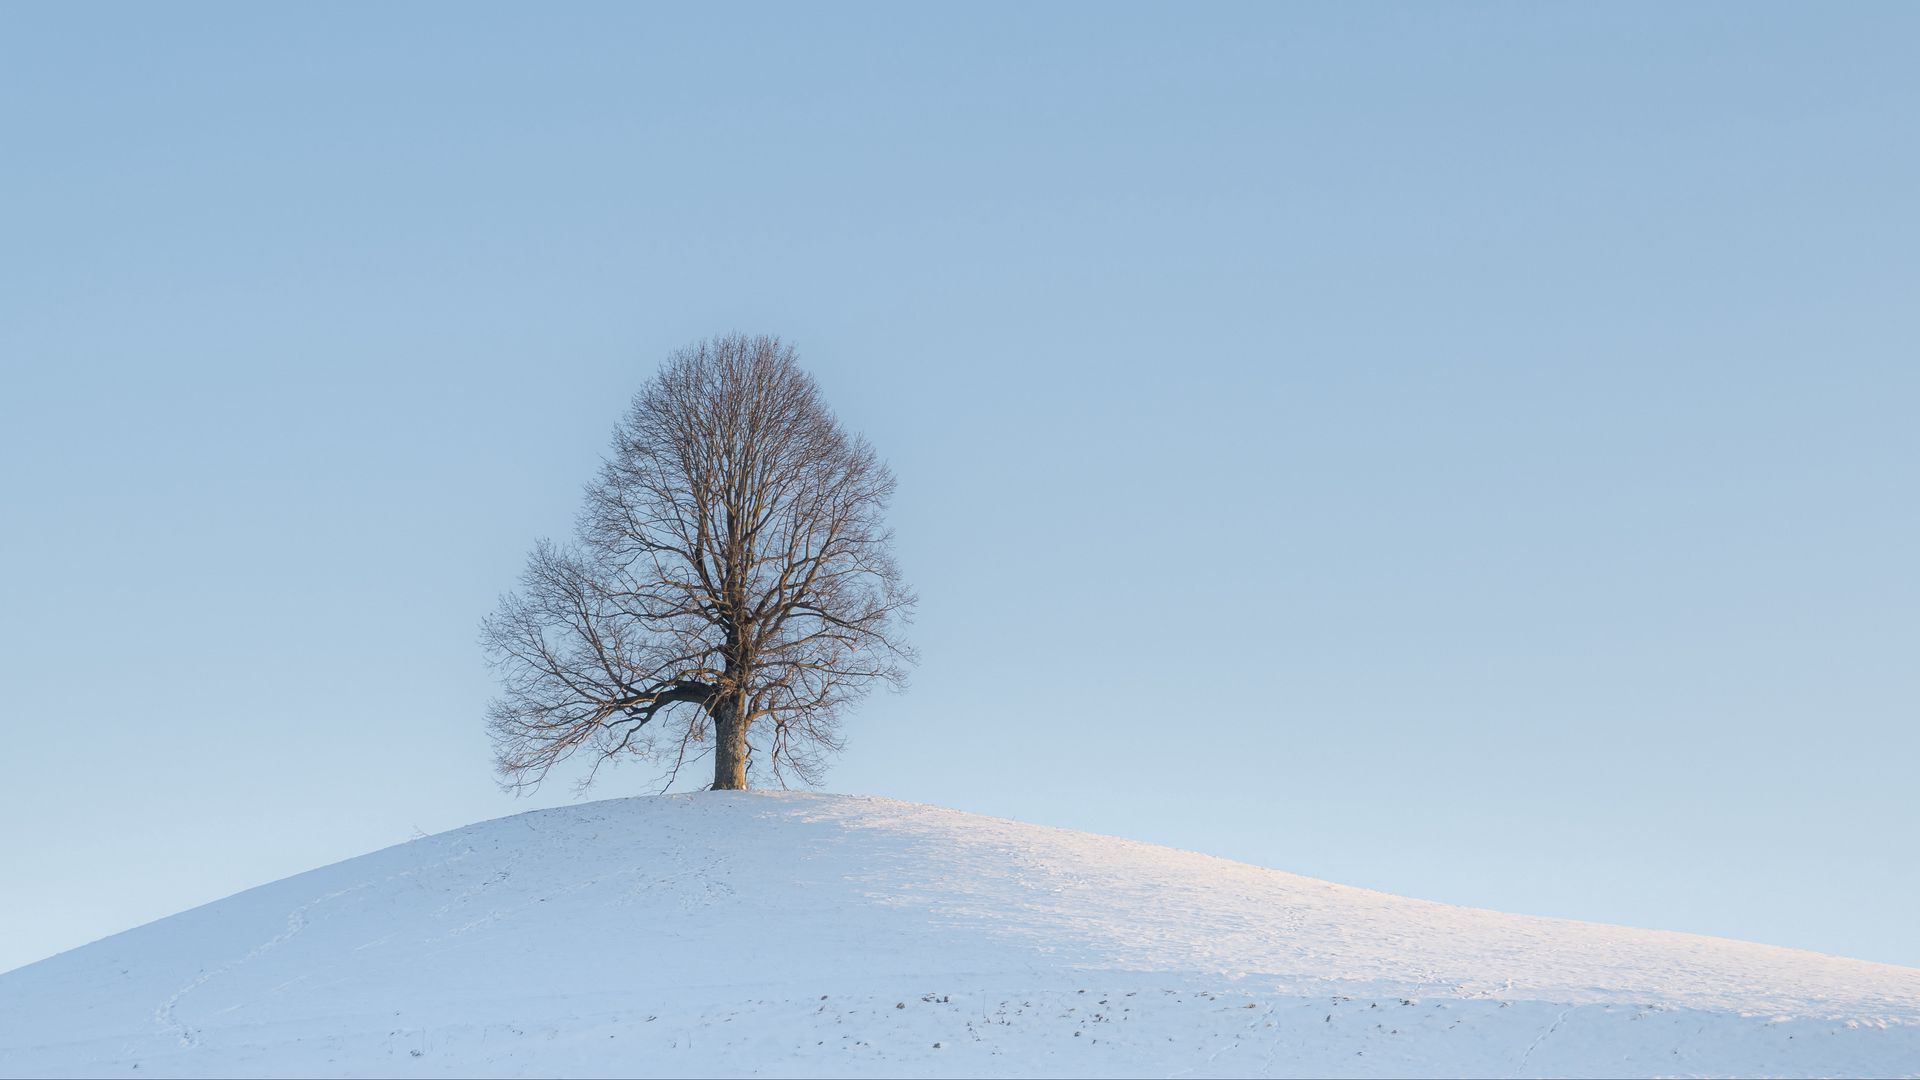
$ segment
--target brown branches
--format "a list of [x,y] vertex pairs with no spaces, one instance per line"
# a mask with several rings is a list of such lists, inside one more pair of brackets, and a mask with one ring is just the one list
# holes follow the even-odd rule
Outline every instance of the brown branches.
[[503,781],[513,787],[537,786],[558,763],[583,750],[593,757],[585,784],[605,761],[632,755],[667,763],[667,784],[683,765],[712,750],[716,788],[746,787],[749,769],[815,784],[828,755],[840,749],[838,717],[877,681],[901,686],[914,656],[899,635],[915,601],[899,577],[883,517],[895,480],[868,443],[843,432],[789,348],[773,338],[728,336],[681,350],[637,397],[615,433],[613,452],[588,488],[574,546],[537,545],[517,590],[483,624],[482,641],[503,685],[487,716]]

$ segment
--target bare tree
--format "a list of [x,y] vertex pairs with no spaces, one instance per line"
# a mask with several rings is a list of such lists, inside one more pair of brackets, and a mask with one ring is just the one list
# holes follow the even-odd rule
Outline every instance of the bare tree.
[[520,585],[483,624],[482,643],[504,686],[487,715],[503,783],[516,788],[536,787],[556,764],[583,750],[594,759],[582,786],[608,761],[628,754],[665,764],[662,787],[671,785],[683,766],[712,751],[715,789],[741,789],[762,764],[776,781],[817,782],[826,754],[839,750],[838,717],[877,681],[901,687],[913,654],[899,635],[916,599],[900,580],[883,515],[896,481],[865,439],[844,432],[789,347],[773,337],[716,337],[676,353],[635,399],[587,496],[574,545],[537,544]]

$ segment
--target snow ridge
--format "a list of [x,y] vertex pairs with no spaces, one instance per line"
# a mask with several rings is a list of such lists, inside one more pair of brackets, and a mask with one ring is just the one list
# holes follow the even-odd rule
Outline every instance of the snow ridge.
[[1471,910],[1381,894],[1181,851],[889,800],[799,793],[711,793],[590,803],[485,822],[297,875],[0,976],[0,1075],[898,1075],[1920,1075],[1920,971],[1721,939]]

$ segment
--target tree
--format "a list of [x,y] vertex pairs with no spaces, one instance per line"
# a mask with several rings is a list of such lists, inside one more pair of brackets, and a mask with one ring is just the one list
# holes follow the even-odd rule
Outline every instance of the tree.
[[743,789],[761,764],[783,787],[789,775],[816,784],[827,754],[840,750],[839,716],[877,681],[901,688],[913,654],[900,636],[916,599],[900,579],[883,515],[896,481],[865,439],[843,431],[790,347],[773,338],[730,335],[679,350],[635,397],[597,477],[588,485],[573,545],[536,544],[518,589],[482,625],[482,644],[503,685],[487,714],[503,784],[520,790],[537,786],[555,765],[584,750],[593,758],[583,789],[606,761],[630,755],[665,764],[663,791],[686,764],[712,752],[715,789]]

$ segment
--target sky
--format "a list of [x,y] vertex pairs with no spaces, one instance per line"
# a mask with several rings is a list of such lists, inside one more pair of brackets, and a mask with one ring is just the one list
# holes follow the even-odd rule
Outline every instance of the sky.
[[[0,760],[0,971],[285,875],[470,822],[581,798],[563,778],[522,799],[496,787],[482,716],[493,687],[475,637],[539,537],[563,537],[625,404],[674,348],[728,330],[784,336],[848,428],[867,434],[897,474],[898,557],[921,599],[912,638],[924,658],[905,694],[876,693],[851,719],[829,787],[1146,840],[1405,895],[1519,912],[1705,933],[1919,966],[1920,552],[1920,7],[1892,4],[871,5],[58,5],[0,9]],[[604,771],[588,799],[648,793],[651,768]]]

